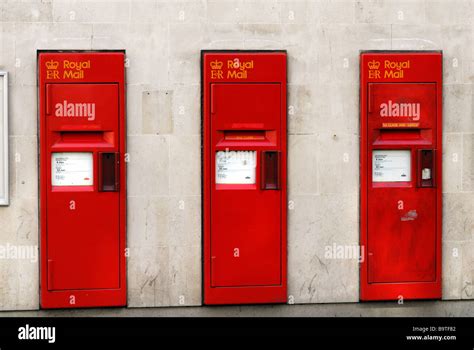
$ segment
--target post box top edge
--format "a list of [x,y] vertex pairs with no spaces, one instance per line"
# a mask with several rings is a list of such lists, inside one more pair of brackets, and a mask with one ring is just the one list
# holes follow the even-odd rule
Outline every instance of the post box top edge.
[[369,58],[374,58],[378,57],[382,58],[392,56],[390,57],[398,56],[403,57],[420,58],[424,57],[429,58],[441,58],[442,60],[443,55],[443,51],[360,51],[360,59]]
[[277,51],[259,51],[237,50],[216,50],[218,51],[210,50],[201,50],[201,59],[203,60],[209,57],[233,56],[236,57],[243,56],[266,57],[271,58],[275,58],[280,57],[286,59],[287,57],[287,52],[279,50]]

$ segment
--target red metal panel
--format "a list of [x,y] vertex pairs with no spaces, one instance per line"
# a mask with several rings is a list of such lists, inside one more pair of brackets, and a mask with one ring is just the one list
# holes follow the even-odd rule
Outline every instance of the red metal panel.
[[[38,56],[40,109],[40,172],[41,266],[41,307],[46,308],[64,308],[126,305],[125,216],[125,163],[119,159],[124,157],[125,148],[124,52],[41,52]],[[115,191],[103,191],[99,188],[101,175],[100,158],[104,151],[118,155],[117,181],[118,187]],[[64,158],[53,161],[53,156],[72,157],[80,153],[92,158],[91,179],[87,174],[76,183],[66,183],[64,179],[76,176],[75,171],[84,171],[86,163],[78,163],[66,166]]]
[[[441,298],[441,202],[442,54],[438,52],[368,52],[361,54],[361,159],[361,244],[364,255],[361,265],[361,300],[422,299]],[[405,152],[406,158],[403,162],[401,154],[392,152]],[[426,175],[429,179],[421,180]]]
[[[209,304],[285,303],[286,297],[286,52],[239,52],[204,52],[202,58],[203,86],[203,121],[204,131],[203,164],[204,236],[204,303]],[[255,155],[254,179],[246,183],[238,182],[224,183],[218,180],[221,175],[217,173],[217,151],[227,155],[236,151],[247,151]],[[265,184],[262,177],[266,168],[269,175]],[[276,170],[280,172],[277,177],[271,172]]]

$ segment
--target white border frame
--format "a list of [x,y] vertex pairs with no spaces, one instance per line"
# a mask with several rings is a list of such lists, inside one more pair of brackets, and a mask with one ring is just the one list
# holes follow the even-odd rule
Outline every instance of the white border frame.
[[3,141],[3,147],[4,159],[4,163],[0,165],[1,168],[3,165],[4,185],[4,190],[5,196],[0,198],[0,206],[9,206],[9,151],[8,146],[9,142],[8,123],[8,73],[4,71],[0,71],[0,74],[3,78],[3,112],[4,116],[3,127],[4,128],[3,133],[4,140]]

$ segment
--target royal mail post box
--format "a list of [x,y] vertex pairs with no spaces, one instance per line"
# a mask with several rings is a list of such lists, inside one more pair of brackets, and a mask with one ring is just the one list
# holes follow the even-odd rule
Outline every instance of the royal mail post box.
[[41,307],[46,308],[64,308],[126,305],[125,233],[125,130],[124,69],[124,52],[40,52],[38,56],[39,83],[40,151],[40,197],[41,239]]
[[204,239],[204,304],[286,303],[286,100],[286,52],[204,51],[202,55],[202,65],[203,161]]
[[361,79],[360,103],[361,107],[361,234],[360,239],[364,254],[361,265],[361,300],[434,299],[441,297],[441,228],[442,206],[441,200],[442,112],[442,54],[438,52],[363,52],[360,59]]

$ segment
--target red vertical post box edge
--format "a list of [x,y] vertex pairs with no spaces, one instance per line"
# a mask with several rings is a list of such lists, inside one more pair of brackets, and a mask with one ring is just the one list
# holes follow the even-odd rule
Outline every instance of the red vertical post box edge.
[[126,173],[125,160],[126,144],[124,51],[38,51],[37,66],[38,70],[40,175],[40,252],[41,259],[40,302],[42,308],[69,308],[115,306],[126,306]]
[[442,190],[442,51],[367,51],[360,54],[360,241],[362,256],[360,267],[360,297],[362,301],[378,300],[441,299]]
[[203,162],[203,246],[204,304],[233,304],[284,303],[287,299],[286,244],[287,236],[287,168],[286,114],[287,106],[287,88],[286,51],[202,51],[201,60],[202,90]]

